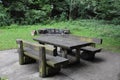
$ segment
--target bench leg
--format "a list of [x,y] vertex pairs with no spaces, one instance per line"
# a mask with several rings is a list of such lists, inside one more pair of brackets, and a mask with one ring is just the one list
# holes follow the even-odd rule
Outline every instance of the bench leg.
[[50,66],[47,65],[46,68],[41,65],[39,65],[39,73],[40,77],[44,77],[43,78],[48,76],[52,76],[60,72],[61,68],[59,67],[54,68]]
[[67,55],[72,53],[72,50],[68,49],[60,48],[60,51],[61,55],[59,56],[66,58],[67,58]]
[[19,50],[18,48],[19,58],[19,64],[22,65],[25,63],[24,56],[24,52]]
[[57,56],[58,55],[57,50],[57,46],[54,46],[55,49],[53,51],[53,56]]
[[82,59],[89,60],[94,60],[95,56],[95,53],[94,52],[84,51],[83,51],[80,56]]
[[31,63],[33,63],[37,61],[33,59],[23,54],[25,53],[23,51],[19,51],[18,49],[19,55],[19,64],[21,65]]
[[46,77],[46,67],[45,67],[41,64],[39,62],[39,76],[42,77]]
[[55,75],[60,72],[61,68],[59,67],[54,68],[50,66],[47,66],[46,69],[46,74],[47,76],[51,76]]
[[60,50],[64,52],[61,54],[62,57],[67,58],[67,56],[68,50],[62,48],[62,49]]
[[78,48],[77,47],[75,56],[76,58],[76,62],[79,63],[80,61],[80,49]]

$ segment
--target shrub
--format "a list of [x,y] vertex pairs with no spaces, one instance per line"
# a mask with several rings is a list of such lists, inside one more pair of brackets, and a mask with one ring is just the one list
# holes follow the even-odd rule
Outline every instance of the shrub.
[[118,25],[120,24],[120,17],[117,17],[113,19],[110,21],[110,23]]
[[25,14],[25,21],[27,21],[27,24],[33,24],[37,23],[42,22],[47,19],[46,16],[46,15],[45,11],[37,10],[28,10]]
[[[4,7],[4,10],[2,5],[1,9],[0,16],[0,20],[2,20],[2,22],[0,22],[0,25],[6,25],[10,24],[11,20],[15,23],[22,24],[31,24],[42,23],[46,23],[50,21],[50,19],[54,19],[59,21],[63,20],[72,19],[82,18],[89,19],[94,19],[92,18],[98,19],[102,19],[111,21],[111,23],[120,24],[119,19],[120,21],[120,0],[2,0],[3,3],[1,4],[5,6]],[[6,11],[5,9],[6,7],[7,9]],[[11,17],[12,19],[9,18]]]
[[2,7],[4,6],[0,5],[0,26],[4,26],[5,25],[6,26],[11,24],[12,20],[11,18],[10,20],[10,16],[6,13],[6,9]]

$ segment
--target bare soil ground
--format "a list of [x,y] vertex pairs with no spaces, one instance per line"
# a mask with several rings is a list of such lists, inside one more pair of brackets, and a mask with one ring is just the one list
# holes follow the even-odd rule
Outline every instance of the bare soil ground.
[[94,61],[90,61],[80,60],[82,61],[78,64],[75,64],[70,66],[66,68],[63,68],[60,73],[54,76],[49,77],[45,78],[43,78],[39,77],[38,69],[38,65],[37,63],[24,65],[19,65],[18,60],[18,54],[16,50],[17,49],[13,49],[13,50],[0,51],[0,77],[4,78],[8,78],[8,80],[120,80],[120,53],[112,53],[107,51],[103,51],[100,53],[96,54],[96,57]]

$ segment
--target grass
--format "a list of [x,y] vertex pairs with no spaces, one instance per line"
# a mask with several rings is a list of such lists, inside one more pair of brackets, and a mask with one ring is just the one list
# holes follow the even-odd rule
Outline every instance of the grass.
[[31,36],[30,32],[33,30],[37,30],[43,28],[59,28],[63,29],[66,28],[71,30],[72,34],[76,35],[80,35],[84,36],[93,37],[102,38],[103,40],[103,44],[100,46],[97,47],[102,47],[107,50],[109,50],[115,52],[120,52],[120,25],[105,24],[104,21],[90,20],[76,20],[74,21],[58,22],[54,22],[54,21],[49,24],[45,25],[39,25],[41,24],[35,25],[23,25],[25,26],[20,25],[16,25],[14,24],[10,26],[2,27],[0,29],[0,50],[4,50],[9,49],[17,48],[16,41],[15,43],[16,39],[24,39],[30,41],[34,41],[31,39],[35,36]]

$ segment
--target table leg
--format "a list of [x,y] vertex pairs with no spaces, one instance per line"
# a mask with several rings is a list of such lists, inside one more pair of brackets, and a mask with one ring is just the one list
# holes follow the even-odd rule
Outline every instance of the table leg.
[[76,62],[80,62],[80,48],[77,48],[76,51],[76,55],[75,53],[76,58]]
[[57,56],[58,55],[57,50],[57,46],[54,46],[55,49],[53,51],[53,56]]
[[[63,53],[61,55],[62,57],[67,58],[67,51],[68,53],[67,49],[63,49],[62,47],[62,51]],[[64,68],[68,66],[68,64],[65,64],[61,66],[64,67]]]
[[65,49],[61,49],[63,50],[62,57],[67,58],[67,52],[69,52]]

